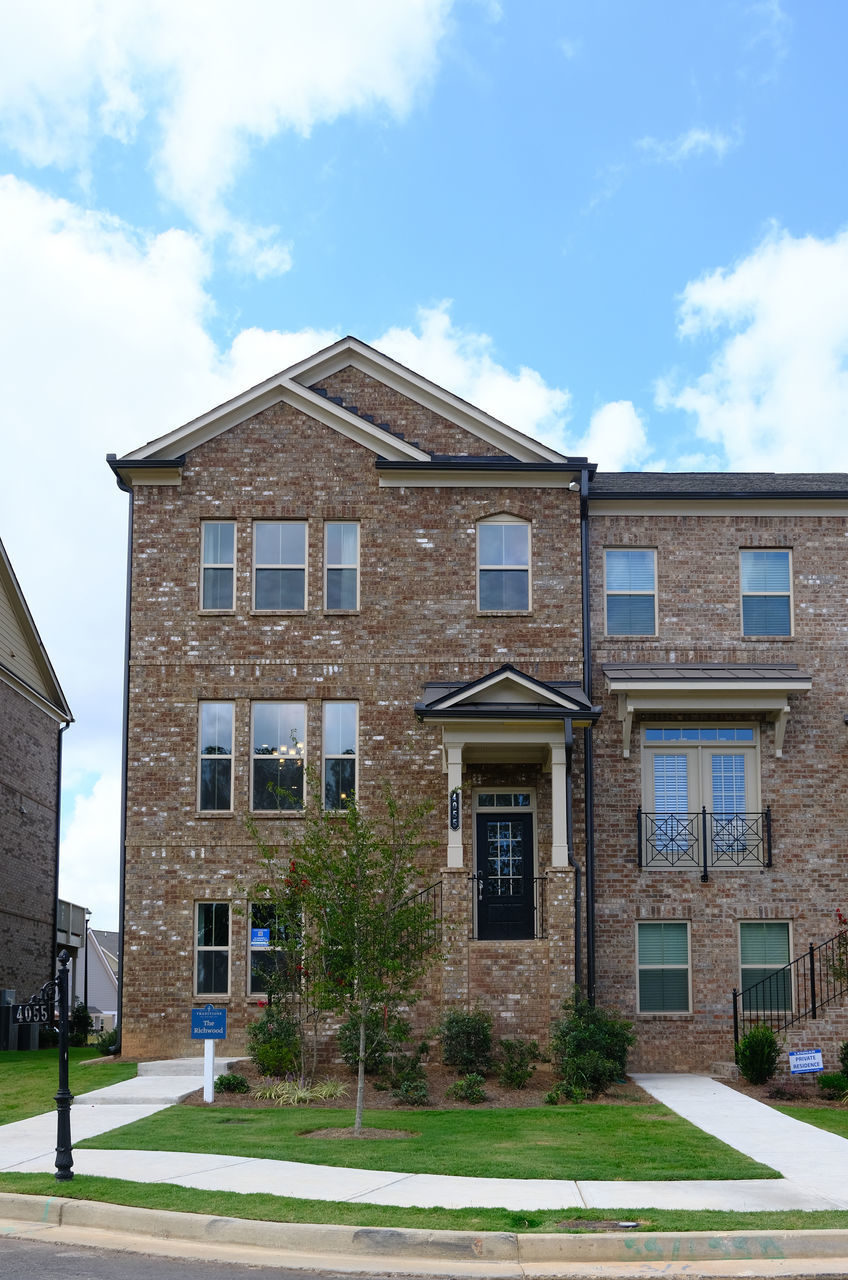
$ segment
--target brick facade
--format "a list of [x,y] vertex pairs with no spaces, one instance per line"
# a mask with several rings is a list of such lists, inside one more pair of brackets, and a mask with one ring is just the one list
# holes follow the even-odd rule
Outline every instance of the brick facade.
[[[207,1000],[194,991],[196,904],[230,903],[228,974],[229,1051],[240,1052],[257,1005],[249,990],[249,946],[245,894],[257,862],[245,825],[251,803],[251,708],[264,701],[306,704],[306,762],[321,765],[323,702],[346,700],[358,704],[358,801],[368,811],[388,781],[401,801],[432,800],[431,855],[421,883],[442,883],[444,954],[428,978],[414,1016],[423,1031],[445,1007],[482,1005],[492,1012],[497,1033],[545,1036],[572,984],[594,978],[596,999],[634,1019],[639,1034],[632,1065],[644,1069],[703,1069],[732,1058],[731,989],[740,985],[739,922],[786,921],[793,955],[835,933],[834,908],[844,903],[846,812],[842,786],[848,741],[842,671],[848,629],[844,561],[848,486],[832,501],[790,493],[760,506],[737,497],[707,499],[693,479],[691,502],[651,504],[587,496],[592,663],[584,672],[580,500],[574,491],[595,473],[585,459],[558,459],[430,387],[413,386],[401,367],[363,357],[361,345],[314,381],[297,374],[338,417],[338,430],[304,409],[283,374],[277,401],[234,416],[222,430],[189,427],[111,465],[134,492],[124,940],[123,1051],[131,1055],[190,1053],[189,1009]],[[639,870],[635,818],[645,793],[643,730],[657,724],[690,726],[743,725],[752,729],[746,777],[757,807],[772,807],[773,865],[715,869],[704,883],[695,869]],[[691,664],[793,664],[811,676],[811,689],[787,694],[792,709],[778,758],[778,725],[760,702],[636,714],[625,758],[619,702],[604,673],[605,663]],[[519,792],[530,800],[536,921],[528,936],[498,940],[476,937],[475,833],[480,795]],[[477,522],[497,516],[526,522],[531,531],[532,609],[489,614],[478,609]],[[256,520],[307,522],[306,609],[294,613],[253,611],[252,529]],[[692,1004],[685,1014],[638,1013],[636,932],[639,921],[687,921]],[[762,640],[742,639],[739,549],[784,548],[792,551],[793,635]],[[634,638],[605,635],[604,550],[613,546],[656,550],[657,634]],[[198,713],[206,700],[233,704],[232,811],[201,812],[198,803]],[[328,611],[324,599],[324,522],[355,521],[359,526],[360,608],[348,613]],[[450,717],[421,712],[423,691],[460,685],[478,734],[462,746],[460,849],[447,831]],[[204,520],[236,525],[235,606],[230,612],[200,609],[201,526]],[[602,712],[593,733],[594,915],[587,851],[584,734],[596,717],[592,703]],[[791,1033],[790,1045],[834,1047],[848,1032],[840,1011]],[[263,839],[283,846],[301,826],[297,812],[256,817]],[[503,718],[472,686],[505,668]],[[542,742],[524,729],[576,725],[563,757],[553,728]],[[367,415],[376,425],[375,443],[350,436]],[[568,776],[568,859],[563,855],[563,787]],[[380,454],[410,472],[399,479],[379,462]],[[516,698],[533,705],[517,728]]]

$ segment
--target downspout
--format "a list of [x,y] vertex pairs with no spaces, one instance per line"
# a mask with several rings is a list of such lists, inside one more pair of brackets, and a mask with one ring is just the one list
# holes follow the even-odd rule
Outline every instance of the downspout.
[[[585,857],[586,929],[586,995],[590,1004],[595,1004],[595,903],[594,848],[594,794],[593,729],[591,725],[584,730]],[[581,595],[582,610],[583,668],[584,690],[591,704],[592,698],[592,652],[591,645],[588,506],[589,502],[589,476],[587,468],[582,468],[580,480]]]
[[573,869],[575,877],[575,892],[574,911],[575,928],[574,949],[574,979],[575,985],[582,987],[582,888],[581,869],[574,859],[573,824],[573,786],[572,771],[573,749],[573,724],[571,718],[563,718],[566,765],[566,832],[568,865]]
[[128,738],[130,676],[130,630],[132,583],[133,529],[134,499],[133,489],[117,476],[118,487],[129,495],[127,549],[127,569],[125,615],[125,649],[123,705],[121,794],[120,845],[120,874],[119,897],[117,1002],[115,1054],[121,1054],[122,1045],[123,981],[124,955],[126,846],[127,824]]
[[55,806],[55,839],[54,862],[54,890],[52,932],[49,951],[49,965],[46,970],[51,978],[56,974],[58,914],[61,829],[61,783],[62,773],[63,735],[70,723],[69,721],[60,725],[57,737],[57,764]]

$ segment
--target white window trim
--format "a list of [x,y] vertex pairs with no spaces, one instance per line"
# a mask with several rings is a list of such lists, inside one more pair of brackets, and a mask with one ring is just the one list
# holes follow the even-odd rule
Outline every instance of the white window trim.
[[325,802],[326,794],[326,769],[327,761],[338,759],[347,760],[351,758],[344,754],[329,753],[326,749],[326,707],[333,705],[352,705],[355,710],[355,749],[354,762],[355,766],[354,785],[354,795],[358,794],[359,780],[360,748],[360,713],[359,702],[353,699],[328,699],[322,703],[322,758],[321,781],[321,801],[324,812],[335,813],[344,813],[344,810],[328,809]]
[[[233,917],[232,902],[224,899],[203,899],[196,901],[193,916],[193,944],[194,964],[193,999],[198,1000],[220,999],[229,1000],[232,982],[232,966],[231,962],[232,944],[232,925]],[[228,910],[227,946],[200,946],[198,942],[198,926],[200,907],[211,905],[225,905]],[[198,959],[200,952],[225,952],[227,956],[227,988],[225,992],[198,992]]]
[[[223,699],[202,699],[198,702],[197,719],[197,779],[196,800],[197,812],[205,816],[232,814],[234,810],[235,705],[234,701]],[[202,727],[203,707],[212,705],[229,706],[232,710],[232,746],[229,756],[218,754],[203,754]],[[219,760],[228,759],[230,766],[230,806],[226,809],[201,809],[202,783],[202,763],[204,759]]]
[[[476,585],[476,603],[477,613],[489,616],[525,615],[533,612],[533,577],[532,573],[533,553],[533,538],[532,521],[510,514],[502,513],[479,518],[475,526]],[[479,529],[481,525],[505,525],[516,524],[527,527],[527,567],[486,564],[480,560],[480,544]],[[523,572],[527,573],[527,607],[523,609],[486,609],[481,606],[480,597],[480,584],[482,570],[493,570]]]
[[[614,639],[618,639],[633,635],[646,638],[658,636],[658,601],[657,548],[642,546],[604,546],[603,551],[604,583],[604,634]],[[653,587],[651,591],[634,589],[622,590],[609,588],[607,584],[607,552],[650,552],[653,560]],[[638,595],[653,596],[653,630],[649,633],[609,632],[608,601],[611,596],[626,595]]]
[[[325,520],[324,528],[324,611],[335,614],[352,614],[360,611],[360,577],[361,541],[360,522],[356,520]],[[356,595],[356,603],[352,609],[342,609],[330,608],[328,601],[328,574],[330,569],[355,569]],[[327,551],[329,525],[352,525],[357,529],[356,546],[356,559],[354,563],[341,563],[330,562]]]
[[[306,774],[308,755],[308,704],[304,699],[257,699],[251,703],[249,756],[250,764],[249,790],[250,812],[260,817],[275,819],[281,817],[302,817],[307,803],[307,787]],[[254,805],[254,762],[258,759],[263,760],[282,757],[256,754],[254,747],[254,721],[256,708],[260,706],[298,706],[303,708],[304,733],[302,754],[293,758],[302,758],[304,792],[300,808],[286,809],[257,809]]]
[[[740,999],[747,985],[744,979],[745,968],[760,968],[764,966],[742,966],[742,947],[741,943],[742,927],[749,924],[778,924],[787,926],[787,935],[789,963],[791,963],[794,952],[793,929],[793,921],[788,919],[759,919],[749,918],[737,920],[737,948],[739,975],[739,993]],[[795,1012],[796,1002],[794,982],[790,982],[790,992],[791,1004],[788,1009],[764,1009],[759,1012],[782,1014]]]
[[[638,1016],[645,1018],[691,1018],[693,1014],[692,981],[692,937],[690,920],[672,919],[644,919],[636,922],[635,931],[636,1002]],[[687,945],[687,965],[642,965],[639,961],[639,926],[651,924],[682,924],[686,925]],[[659,968],[663,970],[687,969],[687,995],[688,1009],[674,1011],[652,1010],[641,1010],[641,988],[639,978],[642,970],[655,970]]]
[[[309,522],[305,519],[258,519],[253,521],[252,540],[253,538],[251,586],[252,612],[262,615],[283,614],[299,615],[307,612],[309,594]],[[291,569],[302,570],[304,576],[303,607],[298,609],[259,609],[256,603],[256,589],[257,571],[261,569]],[[302,563],[274,563],[258,562],[256,552],[256,535],[257,527],[264,524],[280,524],[301,525],[304,529],[304,558]]]
[[[795,636],[794,624],[794,585],[793,552],[791,548],[777,546],[759,547],[748,546],[739,549],[738,565],[739,569],[739,605],[740,633],[743,639],[760,639],[768,641],[781,641]],[[789,584],[788,591],[744,592],[742,588],[742,558],[745,553],[758,551],[781,552],[787,554]],[[759,633],[747,633],[744,629],[744,600],[748,596],[778,598],[789,598],[789,632],[782,635],[763,635]]]
[[276,948],[254,948],[252,944],[253,908],[266,906],[275,909],[273,902],[252,900],[247,903],[246,917],[247,927],[246,947],[247,951],[246,974],[246,993],[247,999],[254,1002],[267,1000],[267,992],[252,991],[253,959],[254,952],[261,953],[266,950],[272,950]]
[[[200,543],[200,559],[201,563],[199,589],[199,611],[208,614],[231,614],[235,612],[236,594],[236,575],[238,531],[236,520],[217,519],[201,520]],[[231,568],[232,574],[232,603],[229,608],[208,608],[204,606],[203,599],[205,570],[214,568]],[[231,565],[215,562],[207,562],[204,557],[205,551],[205,530],[207,526],[226,524],[232,525],[233,531],[233,559]]]

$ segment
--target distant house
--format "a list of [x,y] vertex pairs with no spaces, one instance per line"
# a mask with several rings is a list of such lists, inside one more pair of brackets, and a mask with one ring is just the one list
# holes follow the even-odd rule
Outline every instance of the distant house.
[[0,989],[15,991],[18,1000],[26,1000],[53,975],[56,929],[59,808],[62,732],[73,719],[4,547],[0,541],[0,887]]
[[74,973],[74,998],[86,1002],[93,1021],[94,1031],[110,1030],[115,1026],[118,1002],[118,959],[119,935],[115,932],[88,928],[86,947],[80,955]]

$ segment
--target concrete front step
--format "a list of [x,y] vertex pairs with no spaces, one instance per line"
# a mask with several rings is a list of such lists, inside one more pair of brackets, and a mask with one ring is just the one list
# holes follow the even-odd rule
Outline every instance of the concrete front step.
[[[138,1077],[149,1076],[203,1076],[204,1060],[202,1055],[187,1058],[139,1063],[137,1073]],[[216,1054],[214,1069],[216,1076],[231,1071],[239,1062],[245,1060],[231,1057],[220,1057]]]

